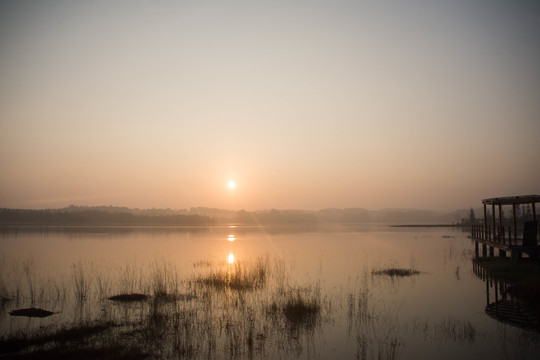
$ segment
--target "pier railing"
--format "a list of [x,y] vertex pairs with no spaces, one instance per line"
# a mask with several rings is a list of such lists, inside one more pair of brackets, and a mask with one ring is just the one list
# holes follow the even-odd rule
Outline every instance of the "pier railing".
[[522,239],[517,237],[517,232],[510,226],[502,226],[494,228],[490,226],[480,225],[472,225],[472,238],[477,240],[481,240],[504,244],[509,245],[521,245]]

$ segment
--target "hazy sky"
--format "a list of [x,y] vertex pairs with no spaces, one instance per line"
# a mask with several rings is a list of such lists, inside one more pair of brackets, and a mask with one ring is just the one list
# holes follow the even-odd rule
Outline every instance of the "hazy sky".
[[[394,207],[449,209],[477,206],[484,197],[540,193],[540,1],[501,0],[349,1],[172,1],[42,1],[0,0],[0,207],[43,208],[70,205],[113,205],[145,208],[206,206],[235,209],[357,207],[375,209]],[[226,188],[229,180],[237,181],[234,192]]]

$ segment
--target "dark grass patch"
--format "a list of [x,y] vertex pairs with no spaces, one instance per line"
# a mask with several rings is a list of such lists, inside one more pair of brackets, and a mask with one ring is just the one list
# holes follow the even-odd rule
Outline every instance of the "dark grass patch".
[[288,300],[282,308],[283,313],[289,324],[297,326],[313,326],[316,322],[318,316],[320,312],[320,305],[316,301],[312,301],[304,299],[300,297],[296,297]]
[[14,310],[9,313],[12,316],[17,316],[36,317],[43,318],[54,314],[55,313],[49,311],[37,308],[28,308],[24,309],[20,309]]
[[80,342],[92,336],[103,332],[114,326],[114,323],[108,323],[86,324],[82,324],[78,326],[70,328],[61,328],[49,333],[39,333],[32,335],[19,334],[8,338],[0,338],[0,354],[5,354],[20,351],[32,346],[38,346],[50,343],[57,343]]
[[135,293],[131,294],[122,294],[109,297],[109,300],[119,302],[137,302],[144,301],[148,300],[149,296],[142,294]]
[[266,316],[275,321],[279,322],[281,317],[285,320],[286,326],[289,331],[309,330],[315,328],[320,323],[322,310],[321,305],[320,293],[316,290],[308,289],[292,289],[284,294],[283,292],[280,298],[272,301],[266,308]]
[[407,277],[417,275],[421,273],[421,272],[415,269],[393,268],[389,268],[387,269],[377,270],[373,270],[372,273],[374,275],[384,275],[392,277]]
[[15,359],[28,360],[32,359],[59,360],[72,360],[70,359],[85,360],[101,359],[108,360],[132,360],[145,359],[149,356],[137,348],[127,348],[124,346],[119,344],[117,345],[102,345],[86,346],[78,348],[62,348],[44,349],[22,354],[14,354],[1,357],[4,359]]

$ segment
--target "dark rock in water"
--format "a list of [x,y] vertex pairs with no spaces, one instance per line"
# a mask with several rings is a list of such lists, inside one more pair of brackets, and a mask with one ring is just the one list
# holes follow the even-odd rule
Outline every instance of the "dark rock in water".
[[148,299],[148,295],[133,293],[135,294],[123,294],[110,297],[109,296],[109,300],[113,301],[124,302],[131,302],[144,301]]
[[47,317],[54,314],[54,313],[49,311],[37,308],[28,308],[24,309],[19,309],[11,311],[10,314],[12,316],[18,316],[35,317],[44,318],[42,317]]

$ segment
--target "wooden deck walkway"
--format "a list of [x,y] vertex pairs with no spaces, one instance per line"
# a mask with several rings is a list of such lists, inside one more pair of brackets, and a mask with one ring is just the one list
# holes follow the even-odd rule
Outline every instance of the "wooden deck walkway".
[[[519,196],[492,198],[482,200],[484,208],[484,219],[483,224],[472,226],[472,237],[475,241],[475,253],[478,258],[480,251],[480,244],[482,248],[482,256],[495,256],[495,249],[498,249],[498,256],[505,257],[510,253],[512,259],[521,258],[525,254],[532,259],[539,259],[540,247],[538,243],[538,222],[536,218],[536,208],[535,204],[540,201],[540,196],[536,195],[529,195],[525,196]],[[516,209],[517,205],[521,206],[522,204],[530,205],[532,219],[521,224],[517,224]],[[503,224],[503,215],[502,206],[512,205],[512,224]],[[487,205],[491,205],[491,226],[488,222],[487,209]],[[496,216],[496,206],[498,206],[498,216]],[[518,230],[522,230],[522,234],[518,234]]]

